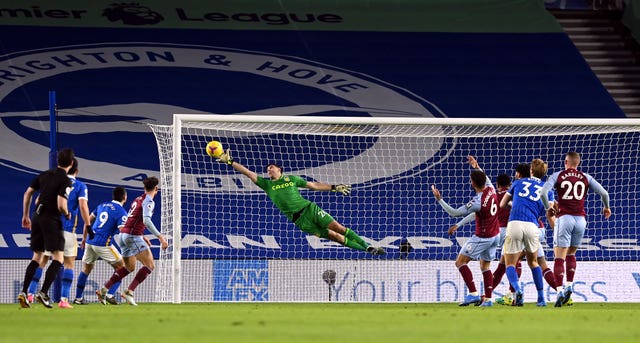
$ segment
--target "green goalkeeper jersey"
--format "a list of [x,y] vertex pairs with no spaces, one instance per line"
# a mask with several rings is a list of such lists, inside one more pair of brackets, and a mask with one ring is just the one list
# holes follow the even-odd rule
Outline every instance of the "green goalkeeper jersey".
[[258,176],[255,184],[265,191],[267,195],[281,212],[291,221],[293,215],[303,209],[310,204],[310,201],[302,197],[298,189],[306,187],[307,181],[299,176],[282,175],[278,180],[272,180]]

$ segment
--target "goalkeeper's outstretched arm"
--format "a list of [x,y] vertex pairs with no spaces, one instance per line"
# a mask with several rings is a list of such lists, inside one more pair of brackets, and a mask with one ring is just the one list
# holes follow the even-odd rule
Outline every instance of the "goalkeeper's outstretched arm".
[[329,191],[336,192],[340,193],[344,195],[349,195],[351,191],[351,185],[343,184],[337,184],[333,185],[320,182],[316,182],[308,181],[306,184],[306,188],[314,190],[323,191]]
[[248,177],[253,183],[257,183],[257,174],[233,159],[231,155],[230,149],[227,149],[218,159],[219,162],[228,164],[232,166],[235,170]]
[[306,188],[313,190],[322,191],[330,191],[331,189],[331,185],[329,184],[324,183],[320,182],[316,182],[308,181],[306,184]]

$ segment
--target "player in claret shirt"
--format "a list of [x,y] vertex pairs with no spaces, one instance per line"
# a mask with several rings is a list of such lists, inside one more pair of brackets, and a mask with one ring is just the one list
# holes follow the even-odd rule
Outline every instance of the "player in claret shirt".
[[[557,227],[554,232],[554,272],[558,294],[555,307],[560,307],[568,302],[573,291],[573,282],[576,266],[576,259],[575,254],[582,240],[586,227],[586,213],[584,207],[587,190],[591,189],[600,195],[604,206],[602,213],[607,220],[611,215],[611,210],[609,204],[609,193],[592,176],[577,169],[582,159],[577,152],[570,152],[566,154],[564,162],[565,166],[564,170],[556,172],[550,176],[544,185],[542,201],[549,214],[557,216]],[[554,207],[549,205],[549,200],[546,196],[546,190],[556,189],[558,195],[556,200],[558,207],[557,214]],[[566,262],[566,275],[567,283],[563,289],[565,269]]]
[[[475,213],[476,227],[474,235],[462,246],[455,263],[469,291],[459,306],[466,306],[473,304],[483,306],[492,306],[493,275],[490,269],[490,263],[495,257],[500,240],[500,230],[498,218],[498,204],[496,192],[491,182],[483,171],[478,168],[478,164],[473,156],[468,156],[468,160],[472,167],[477,168],[470,173],[470,183],[476,194],[467,204],[455,209],[445,202],[436,186],[432,184],[432,192],[437,201],[451,217],[466,217],[449,228],[448,232],[451,236],[459,227],[472,220],[471,213]],[[485,300],[479,295],[473,280],[473,275],[467,263],[473,259],[477,259],[480,263],[480,267],[483,277]]]

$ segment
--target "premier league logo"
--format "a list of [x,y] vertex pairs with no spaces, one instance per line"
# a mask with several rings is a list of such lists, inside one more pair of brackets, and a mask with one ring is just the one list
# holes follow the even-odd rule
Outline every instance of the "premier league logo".
[[149,8],[138,3],[114,3],[103,11],[103,16],[107,17],[111,22],[122,21],[123,24],[130,25],[151,25],[156,24],[164,20],[163,16],[157,12]]

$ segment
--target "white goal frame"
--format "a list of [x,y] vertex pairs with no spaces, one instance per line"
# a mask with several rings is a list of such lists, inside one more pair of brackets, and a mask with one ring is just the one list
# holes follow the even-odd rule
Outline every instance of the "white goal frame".
[[172,127],[173,135],[173,168],[172,172],[173,186],[172,192],[173,198],[173,216],[171,221],[173,228],[172,243],[170,249],[173,253],[171,261],[172,266],[171,270],[162,270],[161,273],[171,273],[172,283],[170,293],[170,299],[158,300],[182,303],[181,254],[182,248],[180,243],[182,238],[181,224],[182,220],[182,193],[181,189],[182,179],[182,158],[178,152],[182,152],[182,135],[184,123],[214,123],[218,122],[237,123],[299,124],[357,125],[374,125],[391,124],[395,125],[446,126],[470,127],[477,126],[508,126],[529,127],[562,126],[575,127],[584,126],[603,127],[622,126],[626,127],[637,126],[640,132],[640,119],[613,119],[609,118],[593,119],[574,118],[552,119],[512,118],[441,118],[409,117],[313,117],[279,116],[236,115],[197,114],[174,114]]

